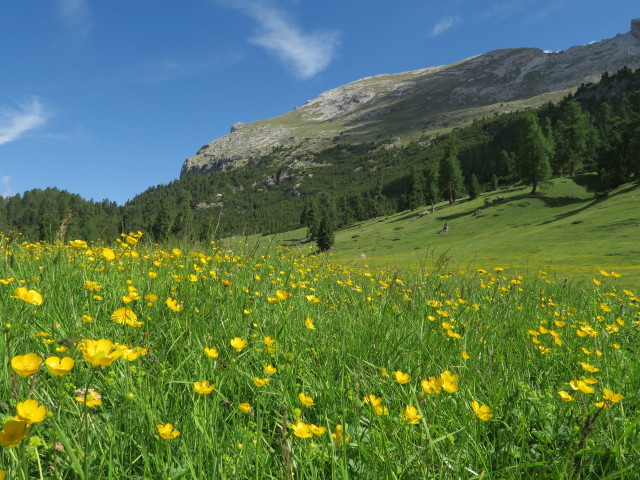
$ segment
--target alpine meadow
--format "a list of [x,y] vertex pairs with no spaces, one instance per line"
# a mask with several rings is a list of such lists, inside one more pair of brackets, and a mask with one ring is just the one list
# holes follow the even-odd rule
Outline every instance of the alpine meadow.
[[[496,50],[444,66],[364,78],[328,91],[279,117],[232,125],[229,134],[208,143],[184,161],[176,180],[148,188],[123,204],[87,199],[54,186],[0,195],[0,388],[0,480],[187,479],[321,480],[522,479],[640,479],[640,209],[640,18],[626,34],[557,52],[522,47]],[[269,43],[257,33],[251,45]]]

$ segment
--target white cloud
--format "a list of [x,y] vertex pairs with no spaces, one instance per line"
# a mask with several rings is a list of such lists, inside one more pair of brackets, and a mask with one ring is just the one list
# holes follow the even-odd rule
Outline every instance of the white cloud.
[[86,36],[93,26],[93,22],[90,10],[87,4],[86,0],[57,0],[58,10],[59,14],[68,27],[75,31],[78,36],[82,38]]
[[30,101],[20,104],[15,108],[0,108],[0,145],[16,140],[26,132],[37,128],[45,124],[48,116],[39,100],[34,97]]
[[0,196],[6,198],[10,196],[14,193],[10,185],[11,180],[11,176],[5,175],[0,177]]
[[305,32],[282,12],[274,7],[258,3],[254,1],[242,2],[239,8],[257,22],[259,27],[254,37],[250,38],[251,43],[258,45],[277,55],[280,60],[297,76],[304,79],[312,77],[326,68],[335,58],[340,36],[340,32],[325,31]]
[[458,16],[449,16],[451,17],[446,17],[440,20],[434,27],[432,31],[432,36],[437,36],[443,33],[459,23],[460,19]]

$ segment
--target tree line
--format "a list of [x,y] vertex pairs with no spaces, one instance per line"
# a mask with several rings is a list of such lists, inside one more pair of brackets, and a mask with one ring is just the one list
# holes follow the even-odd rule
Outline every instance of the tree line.
[[[331,248],[335,230],[355,222],[441,201],[456,202],[461,196],[476,197],[484,191],[519,182],[531,186],[531,194],[536,194],[539,184],[554,176],[596,173],[594,194],[602,195],[625,182],[640,182],[640,71],[625,68],[614,74],[604,73],[598,83],[583,86],[557,104],[480,119],[435,138],[426,136],[403,146],[395,146],[386,141],[350,145],[338,144],[318,152],[296,152],[280,148],[244,167],[231,171],[188,174],[168,184],[151,187],[121,207],[107,200],[95,202],[56,188],[39,189],[0,199],[0,232],[21,231],[27,239],[53,241],[64,237],[91,240],[113,238],[122,232],[143,230],[151,242],[175,238],[206,240],[234,234],[274,233],[307,226],[308,237],[322,249]],[[301,155],[308,165],[304,170],[290,167]]]

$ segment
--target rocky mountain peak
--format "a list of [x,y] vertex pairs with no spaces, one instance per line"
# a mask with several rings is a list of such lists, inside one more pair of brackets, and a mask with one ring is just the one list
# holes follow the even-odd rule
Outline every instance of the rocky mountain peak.
[[240,167],[281,147],[304,153],[328,146],[338,137],[341,143],[357,143],[374,139],[410,137],[444,129],[481,117],[514,109],[546,103],[553,92],[563,92],[599,78],[603,71],[615,72],[625,66],[635,68],[640,66],[640,19],[633,19],[629,33],[612,38],[558,52],[546,52],[536,48],[516,48],[496,50],[469,58],[450,65],[428,68],[396,74],[378,75],[361,79],[323,93],[303,106],[281,116],[248,124],[237,123],[232,126],[230,133],[202,147],[195,156],[186,160],[180,173],[229,170]]

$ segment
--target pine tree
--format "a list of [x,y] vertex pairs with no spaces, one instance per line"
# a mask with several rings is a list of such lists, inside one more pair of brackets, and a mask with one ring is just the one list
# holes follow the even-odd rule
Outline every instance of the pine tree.
[[409,182],[407,192],[407,204],[410,210],[413,210],[424,204],[424,196],[423,189],[424,179],[422,173],[414,166],[412,166],[409,175]]
[[517,168],[522,181],[532,184],[532,190],[529,195],[535,195],[539,184],[551,177],[551,173],[550,158],[553,151],[553,145],[551,140],[544,135],[536,116],[532,113],[528,113],[523,116],[519,138],[517,157]]
[[563,105],[562,112],[562,117],[558,123],[556,130],[557,146],[557,153],[556,157],[559,165],[559,172],[561,176],[566,172],[573,177],[577,169],[581,168],[587,156],[588,150],[588,140],[594,136],[594,131],[587,115],[583,110],[581,104],[575,100],[570,100]]
[[475,199],[482,192],[482,188],[474,172],[470,177],[467,183],[467,191],[471,199]]
[[450,147],[447,153],[440,162],[439,173],[439,177],[440,189],[445,198],[448,200],[449,204],[453,204],[464,188],[463,178],[460,164],[455,147]]

